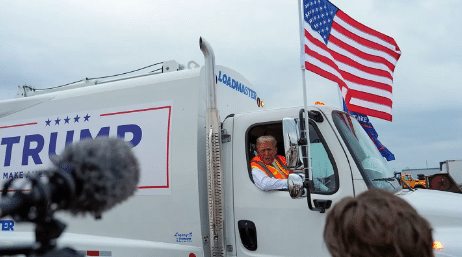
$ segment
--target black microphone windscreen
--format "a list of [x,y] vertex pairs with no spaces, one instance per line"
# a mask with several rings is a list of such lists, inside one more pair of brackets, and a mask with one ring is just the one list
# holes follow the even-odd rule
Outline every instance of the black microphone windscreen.
[[69,201],[66,209],[70,211],[73,215],[90,213],[97,218],[103,212],[110,209],[135,193],[140,176],[139,171],[139,164],[132,151],[130,144],[118,138],[95,138],[66,146],[63,152],[55,161],[55,165],[64,171],[70,172],[74,179],[76,187],[75,198]]

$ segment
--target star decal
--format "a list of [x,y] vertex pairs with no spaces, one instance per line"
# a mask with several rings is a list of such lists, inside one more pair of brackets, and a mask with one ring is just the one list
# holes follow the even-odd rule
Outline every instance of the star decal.
[[[61,119],[60,117],[56,117],[56,119],[52,120],[51,121],[49,117],[46,121],[45,119],[45,126],[51,126],[51,122],[55,121],[54,122],[54,125],[66,124],[70,124],[71,120],[74,119],[74,123],[78,123],[82,117],[84,122],[89,121],[89,120],[91,116],[87,113],[85,116],[81,117],[80,117],[77,113],[75,117],[71,118],[67,115],[66,114],[66,118]],[[61,123],[61,121],[64,121],[64,123]]]

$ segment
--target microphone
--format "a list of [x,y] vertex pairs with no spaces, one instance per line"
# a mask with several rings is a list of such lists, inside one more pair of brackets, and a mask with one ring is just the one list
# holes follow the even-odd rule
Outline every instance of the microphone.
[[52,159],[54,167],[42,173],[49,179],[46,183],[38,177],[29,178],[33,188],[28,192],[18,191],[12,196],[6,196],[12,180],[8,181],[4,186],[0,206],[0,217],[15,215],[29,220],[32,207],[39,211],[50,207],[52,203],[56,203],[56,209],[66,210],[75,215],[91,213],[95,218],[100,218],[102,212],[109,210],[135,193],[140,176],[138,162],[132,151],[130,144],[118,138],[96,138],[67,145],[61,155]]

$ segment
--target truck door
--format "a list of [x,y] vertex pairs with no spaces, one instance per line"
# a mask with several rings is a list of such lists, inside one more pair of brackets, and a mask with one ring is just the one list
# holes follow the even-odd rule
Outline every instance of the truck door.
[[[249,163],[255,154],[255,139],[261,135],[272,135],[278,140],[278,155],[284,155],[284,150],[282,138],[282,117],[290,117],[288,112],[276,117],[271,112],[255,114],[238,115],[234,116],[234,129],[232,134],[234,205],[234,225],[237,256],[330,256],[324,244],[322,235],[325,222],[326,214],[308,210],[306,198],[292,199],[287,190],[262,191],[253,184]],[[315,182],[315,191],[312,195],[312,199],[329,200],[334,204],[346,196],[353,196],[353,185],[350,165],[337,137],[333,131],[331,126],[326,119],[322,122],[310,121],[310,134],[313,175]]]

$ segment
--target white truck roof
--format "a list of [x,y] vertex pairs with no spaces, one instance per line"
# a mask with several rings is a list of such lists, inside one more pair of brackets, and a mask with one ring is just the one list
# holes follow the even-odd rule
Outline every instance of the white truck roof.
[[[147,73],[139,75],[104,79],[84,79],[80,82],[63,87],[59,86],[43,90],[41,89],[34,89],[28,86],[24,86],[19,89],[15,99],[11,99],[0,101],[0,118],[4,117],[47,101],[54,100],[61,100],[78,96],[87,95],[91,98],[91,95],[95,95],[101,93],[115,92],[118,90],[132,88],[135,90],[144,85],[153,84],[161,84],[167,82],[171,83],[175,81],[186,79],[199,78],[203,80],[203,69],[197,65],[188,69],[179,69],[184,66],[172,61],[166,61],[163,67],[163,71],[169,69],[171,72],[155,73]],[[252,84],[243,76],[237,72],[224,66],[216,65],[215,69],[217,89],[217,107],[219,111],[221,122],[227,115],[235,113],[258,110],[263,108],[262,100],[260,94],[256,92]],[[206,98],[199,100],[200,105],[205,104]],[[179,68],[174,70],[175,65]],[[204,87],[199,90],[206,90]]]

